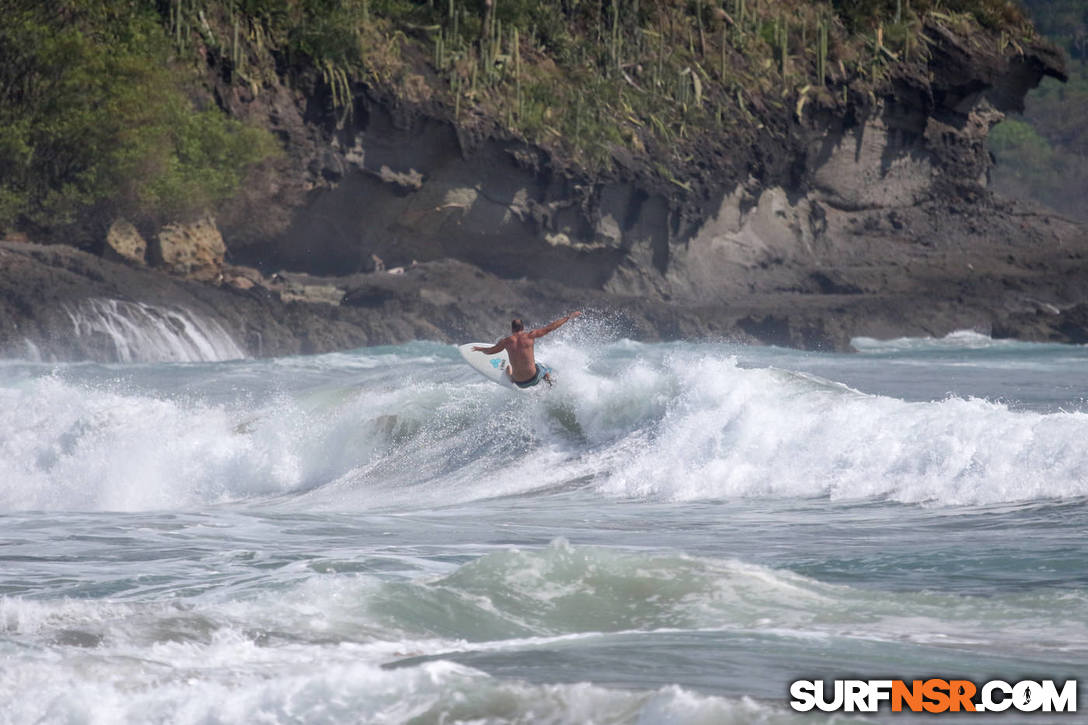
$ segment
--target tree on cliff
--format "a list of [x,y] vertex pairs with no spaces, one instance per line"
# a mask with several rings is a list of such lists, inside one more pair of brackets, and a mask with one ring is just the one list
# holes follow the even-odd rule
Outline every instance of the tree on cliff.
[[123,0],[65,0],[52,4],[33,0],[2,0],[0,32],[0,230],[22,228],[41,236],[59,235],[85,245],[98,241],[96,232],[118,214],[157,221],[196,212],[235,192],[249,164],[274,152],[270,136],[229,118],[216,107],[197,109],[185,91],[193,76],[172,64],[160,17],[150,4]]
[[1010,118],[996,126],[991,133],[990,146],[998,162],[993,174],[995,188],[1007,195],[1037,199],[1074,218],[1088,220],[1084,200],[1088,192],[1088,133],[1083,120],[1088,112],[1088,5],[1081,0],[1027,0],[1026,6],[1039,30],[1066,51],[1071,60],[1068,84],[1047,78],[1026,100],[1026,110],[1022,116]]

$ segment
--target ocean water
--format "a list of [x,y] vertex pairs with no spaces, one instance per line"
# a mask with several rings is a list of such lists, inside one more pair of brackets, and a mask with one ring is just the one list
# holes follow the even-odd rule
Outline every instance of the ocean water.
[[[538,355],[558,371],[555,388],[519,394],[485,381],[462,363],[454,347],[426,342],[283,360],[96,363],[0,362],[0,723],[250,722],[805,723],[852,718],[791,712],[787,686],[795,679],[873,678],[1082,679],[1088,665],[1088,349],[995,341],[969,332],[938,340],[857,341],[858,355],[820,354],[710,342],[643,344],[618,339],[590,320],[539,342]],[[885,712],[865,718],[870,722],[929,721]],[[969,722],[1019,722],[1016,714],[968,717]],[[1035,715],[1030,722],[1072,722],[1082,715]],[[139,345],[126,345],[126,359],[140,359]]]

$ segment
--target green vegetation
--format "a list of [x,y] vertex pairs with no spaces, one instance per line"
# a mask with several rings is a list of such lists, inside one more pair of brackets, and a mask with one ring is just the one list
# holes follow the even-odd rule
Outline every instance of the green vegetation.
[[993,175],[996,188],[1009,195],[1027,197],[1043,202],[1072,217],[1088,220],[1084,200],[1088,195],[1088,133],[1083,120],[1088,112],[1088,6],[1080,0],[1032,0],[1026,4],[1040,32],[1064,49],[1070,58],[1069,82],[1065,84],[1048,78],[1026,98],[1026,111],[1021,117],[1011,117],[994,127],[990,137],[990,148],[998,161]]
[[[878,83],[890,63],[919,54],[920,15],[909,2],[813,2],[806,0],[431,0],[171,0],[185,6],[170,17],[174,27],[200,28],[200,23],[185,19],[195,13],[211,22],[202,40],[219,49],[227,44],[214,30],[241,12],[263,40],[296,65],[304,61],[320,71],[330,108],[342,124],[351,116],[351,81],[361,81],[398,99],[443,104],[460,124],[473,124],[485,119],[590,169],[608,165],[617,146],[638,154],[648,150],[661,160],[690,158],[690,144],[712,132],[742,137],[763,127],[759,113],[780,116],[844,99],[847,86],[859,78]],[[254,53],[231,49],[232,65],[240,69]]]
[[330,119],[343,126],[352,120],[359,84],[402,103],[425,104],[467,127],[502,128],[589,170],[608,166],[618,151],[646,159],[662,178],[686,189],[670,170],[691,162],[712,142],[721,154],[761,132],[784,134],[784,120],[871,94],[895,63],[925,57],[921,17],[930,12],[950,23],[984,23],[1014,35],[1031,31],[1007,0],[434,0],[64,0],[48,4],[27,0],[0,0],[0,228],[51,228],[74,222],[104,223],[119,213],[150,221],[190,213],[233,195],[249,165],[275,152],[269,134],[238,124],[212,105],[198,84],[215,76],[255,96],[285,78],[326,104]]
[[73,0],[55,3],[3,0],[0,39],[0,229],[22,228],[45,232],[77,225],[101,228],[119,213],[140,220],[159,220],[193,213],[235,193],[249,164],[275,152],[269,134],[244,126],[215,108],[196,109],[186,92],[194,77],[170,66],[169,47],[158,13],[149,5],[120,0],[92,2]]
[[1088,6],[1081,0],[1024,0],[1027,11],[1039,32],[1067,51],[1072,59],[1083,62],[1088,60]]

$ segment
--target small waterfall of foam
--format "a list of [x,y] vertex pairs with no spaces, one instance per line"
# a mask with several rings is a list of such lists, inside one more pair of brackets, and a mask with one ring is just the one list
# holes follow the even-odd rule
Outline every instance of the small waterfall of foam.
[[24,346],[26,351],[25,355],[25,359],[34,362],[42,362],[44,359],[38,346],[28,338],[24,338]]
[[66,308],[77,337],[103,336],[112,344],[114,359],[120,362],[194,362],[236,359],[246,357],[245,352],[217,322],[203,318],[183,309],[173,309],[142,303],[92,297],[77,309]]

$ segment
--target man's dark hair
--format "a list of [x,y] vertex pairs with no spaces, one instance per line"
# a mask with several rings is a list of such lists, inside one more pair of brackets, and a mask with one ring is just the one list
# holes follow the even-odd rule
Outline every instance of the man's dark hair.
[[524,327],[522,320],[519,318],[514,318],[511,323],[512,332],[516,333],[522,331]]

